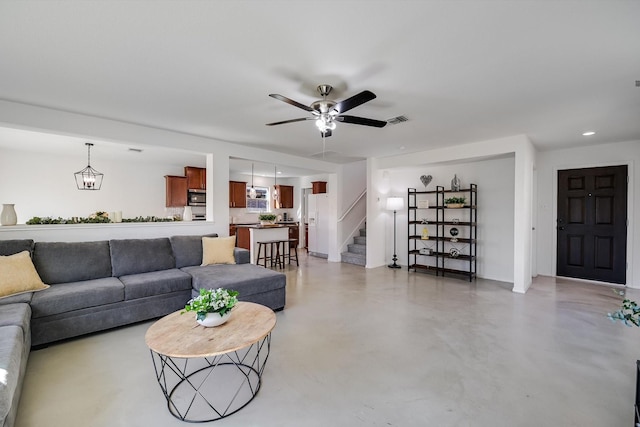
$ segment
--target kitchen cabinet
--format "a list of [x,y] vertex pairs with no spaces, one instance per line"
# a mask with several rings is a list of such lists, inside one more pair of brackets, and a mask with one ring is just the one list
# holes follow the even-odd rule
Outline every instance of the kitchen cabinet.
[[275,185],[278,195],[273,204],[274,209],[292,209],[294,206],[294,187],[285,185]]
[[229,207],[234,208],[247,208],[246,199],[246,182],[233,181],[229,181]]
[[325,181],[315,181],[311,183],[312,185],[312,194],[319,194],[326,193],[327,182]]
[[187,182],[187,188],[189,189],[206,190],[206,169],[197,167],[187,166],[184,169]]
[[183,207],[187,205],[187,178],[183,176],[179,176],[165,175],[166,189],[166,207]]

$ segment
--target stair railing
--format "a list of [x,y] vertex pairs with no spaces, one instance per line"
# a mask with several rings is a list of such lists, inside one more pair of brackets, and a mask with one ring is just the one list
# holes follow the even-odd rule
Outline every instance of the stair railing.
[[[346,237],[339,247],[339,251],[340,253],[344,252],[347,246],[352,239],[359,234],[359,230],[366,222],[366,188],[355,200],[349,207],[341,217],[337,220],[340,231],[340,235]],[[345,228],[349,228],[349,233],[343,233]]]

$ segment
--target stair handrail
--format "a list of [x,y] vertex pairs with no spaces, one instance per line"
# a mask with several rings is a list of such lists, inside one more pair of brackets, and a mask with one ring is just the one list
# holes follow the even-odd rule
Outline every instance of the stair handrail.
[[338,222],[342,222],[350,212],[362,198],[366,195],[367,191],[366,188],[356,199],[344,213],[337,221]]

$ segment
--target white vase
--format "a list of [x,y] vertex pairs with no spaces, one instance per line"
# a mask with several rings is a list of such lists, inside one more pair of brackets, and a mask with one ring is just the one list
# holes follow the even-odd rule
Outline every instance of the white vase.
[[17,217],[16,212],[14,208],[14,204],[3,204],[3,208],[0,214],[0,225],[5,226],[16,225],[17,221]]
[[192,210],[191,206],[186,206],[184,207],[183,216],[183,221],[192,221]]
[[207,313],[204,320],[200,320],[196,318],[197,323],[205,327],[212,327],[219,326],[227,322],[231,315],[231,311],[227,311],[222,317],[219,313]]

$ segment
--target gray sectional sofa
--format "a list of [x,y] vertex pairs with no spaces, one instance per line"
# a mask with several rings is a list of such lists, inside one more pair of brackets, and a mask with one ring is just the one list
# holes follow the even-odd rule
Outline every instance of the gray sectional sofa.
[[0,299],[0,373],[6,369],[8,379],[0,384],[0,427],[11,427],[14,423],[22,384],[31,346],[39,346],[65,339],[159,317],[181,309],[190,298],[197,295],[201,287],[210,288],[221,287],[238,290],[240,300],[259,303],[280,311],[285,305],[286,275],[249,263],[249,251],[235,247],[234,253],[236,264],[223,264],[202,266],[202,236],[174,236],[169,238],[145,239],[128,239],[88,242],[34,242],[30,240],[0,240],[0,255],[11,255],[26,250],[31,253],[34,265],[44,283],[51,286],[46,290],[18,295]]

